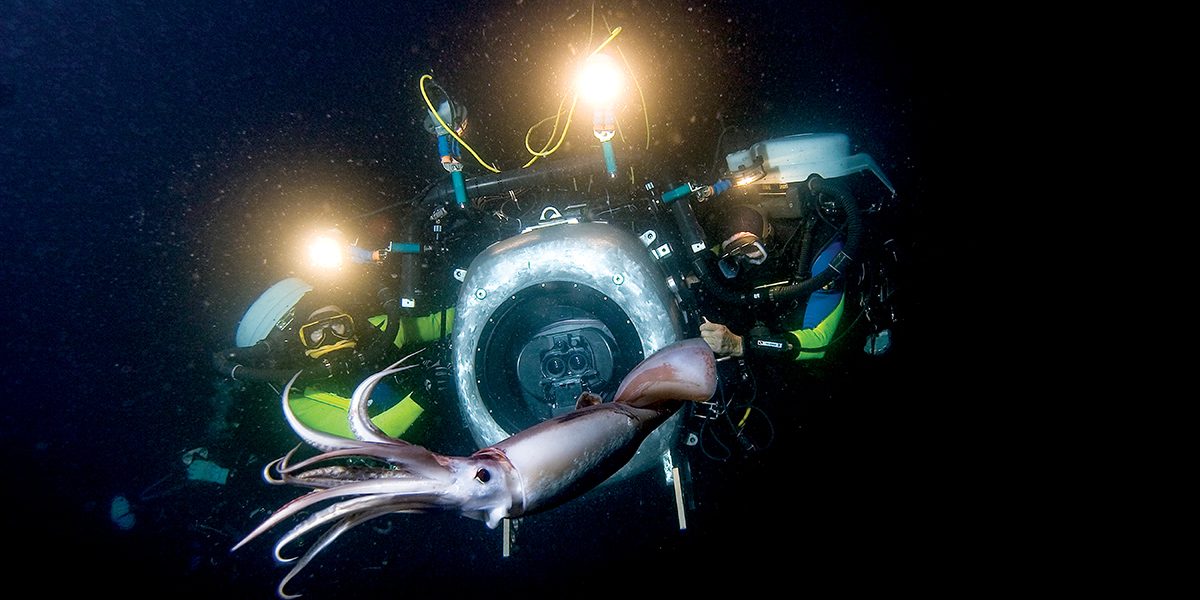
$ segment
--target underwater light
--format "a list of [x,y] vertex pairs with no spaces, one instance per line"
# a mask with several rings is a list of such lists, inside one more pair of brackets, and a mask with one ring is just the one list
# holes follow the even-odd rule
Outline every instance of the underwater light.
[[760,163],[753,166],[730,174],[730,177],[733,181],[733,185],[737,186],[741,186],[756,182],[764,178],[766,174],[765,167]]
[[308,243],[308,255],[310,264],[320,269],[330,270],[340,268],[344,259],[346,244],[336,232],[318,235]]
[[577,90],[581,98],[595,106],[603,106],[612,102],[621,92],[623,81],[623,76],[621,68],[611,56],[603,53],[598,53],[591,56],[584,62],[583,66],[576,79]]
[[[766,174],[766,167],[764,157],[760,155],[756,155],[752,158],[750,166],[746,166],[739,161],[737,168],[729,172],[727,179],[731,181],[734,186],[742,186],[750,184],[765,178]],[[733,162],[732,158],[736,155],[732,154],[727,159],[732,167]]]

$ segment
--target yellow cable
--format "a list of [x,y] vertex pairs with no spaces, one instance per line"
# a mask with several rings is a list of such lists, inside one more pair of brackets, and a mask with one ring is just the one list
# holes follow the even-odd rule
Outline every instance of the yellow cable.
[[[572,104],[566,120],[563,126],[563,130],[553,148],[546,149],[554,139],[558,126],[558,121],[562,114],[562,106],[565,102],[565,94],[560,102],[559,109],[553,117],[546,117],[528,129],[526,137],[526,149],[534,156],[522,168],[530,167],[539,157],[548,156],[557,150],[565,139],[568,130],[572,120],[578,97],[577,92],[572,99]],[[529,139],[536,128],[552,118],[556,119],[554,127],[541,151],[534,151],[529,143]],[[589,57],[598,53],[622,32],[622,28],[618,27],[610,32],[609,36],[590,53]],[[594,23],[594,13],[591,21]],[[591,36],[589,31],[589,44]]]
[[[535,155],[539,152],[543,152],[549,147],[551,142],[558,133],[558,122],[562,115],[562,106],[566,99],[565,95],[560,102],[559,108],[555,115],[545,118],[529,128],[525,137],[525,146],[528,152]],[[533,150],[530,144],[530,138],[534,130],[535,130],[543,124],[552,118],[555,119],[554,126],[550,135],[540,151]]]
[[[615,46],[617,52],[625,66],[639,93],[644,120],[646,128],[646,149],[650,150],[650,126],[648,116],[648,109],[643,90],[638,79],[636,77],[628,60],[619,46]],[[607,19],[604,17],[605,26],[608,27]]]
[[621,33],[622,29],[620,26],[612,30],[608,38],[592,51],[589,57],[597,54],[607,45],[619,34]]
[[595,15],[595,4],[594,0],[591,4],[590,10],[589,29],[589,35],[587,40],[587,44],[591,45],[594,33]]
[[[565,139],[567,133],[577,104],[578,96],[577,94],[572,97],[572,103],[565,122],[562,133],[554,147],[540,152],[535,152],[527,146],[527,149],[535,156],[521,168],[525,168],[533,164],[537,159],[554,153],[561,145]],[[544,121],[549,119],[549,116]],[[550,140],[547,143],[548,146]]]
[[[525,145],[528,152],[535,157],[529,162],[521,168],[528,167],[534,161],[541,156],[547,155],[547,150],[550,146],[558,132],[558,125],[563,113],[562,107],[566,100],[566,96],[563,96],[555,115],[551,117],[547,117],[537,123],[528,130],[525,138]],[[529,142],[531,136],[533,131],[551,118],[556,119],[550,135],[540,151],[533,150]],[[565,137],[566,131],[565,127],[561,135]]]
[[748,406],[740,421],[738,422],[737,427],[739,431],[745,426],[746,422],[751,414],[751,410]]
[[425,88],[425,81],[433,79],[431,75],[425,74],[419,80],[420,90],[427,106],[431,113],[437,121],[448,133],[474,156],[480,165],[494,173],[501,173],[499,169],[485,163],[473,149],[443,120],[429,98]]
[[[521,167],[526,168],[533,164],[540,157],[549,155],[553,150],[547,151],[558,132],[558,124],[563,114],[562,107],[566,100],[565,94],[560,101],[558,109],[554,115],[543,119],[529,128],[525,137],[525,145],[528,152],[534,157]],[[529,142],[530,138],[535,130],[544,123],[550,120],[551,118],[555,119],[554,125],[551,132],[541,150],[537,151],[533,150]],[[566,133],[569,128],[570,117],[566,123],[559,139],[559,145],[565,137]],[[572,114],[574,109],[574,101],[573,99],[572,110]],[[557,149],[558,145],[557,143],[554,148]]]

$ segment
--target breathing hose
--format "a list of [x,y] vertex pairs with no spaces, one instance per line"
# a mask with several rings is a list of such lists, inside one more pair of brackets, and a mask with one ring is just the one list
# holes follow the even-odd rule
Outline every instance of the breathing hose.
[[246,366],[243,362],[259,360],[271,354],[271,346],[270,342],[264,340],[248,348],[233,347],[224,349],[214,353],[212,357],[214,367],[219,373],[236,380],[275,383],[284,383],[296,374],[297,369],[273,369],[252,367]]
[[863,227],[856,199],[844,186],[837,182],[825,179],[817,175],[812,175],[807,182],[808,188],[813,192],[832,196],[838,203],[846,217],[846,241],[842,249],[830,262],[827,268],[819,274],[800,283],[771,288],[768,293],[770,300],[777,302],[787,301],[806,296],[825,286],[844,273],[853,263],[861,243]]

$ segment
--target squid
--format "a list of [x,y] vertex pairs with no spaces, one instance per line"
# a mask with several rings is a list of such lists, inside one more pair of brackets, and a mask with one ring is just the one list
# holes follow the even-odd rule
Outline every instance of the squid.
[[[231,549],[236,550],[288,519],[310,509],[315,510],[278,539],[273,552],[279,563],[296,563],[276,588],[280,598],[297,598],[284,592],[285,586],[326,547],[351,528],[386,514],[454,511],[494,529],[505,519],[517,518],[555,508],[592,490],[630,461],[644,439],[688,401],[707,402],[716,390],[716,369],[712,351],[702,339],[692,338],[666,346],[640,362],[622,381],[610,402],[586,391],[579,397],[575,411],[543,421],[466,457],[446,456],[386,435],[370,421],[366,408],[372,391],[382,379],[412,366],[400,366],[408,357],[365,379],[352,394],[348,418],[355,441],[309,429],[294,416],[287,401],[295,376],[281,393],[284,416],[291,427],[305,442],[322,453],[294,463],[298,447],[267,465],[262,474],[269,483],[309,487],[313,490],[283,505]],[[324,530],[301,557],[284,557],[285,547],[324,526]],[[338,463],[353,458],[352,465]]]

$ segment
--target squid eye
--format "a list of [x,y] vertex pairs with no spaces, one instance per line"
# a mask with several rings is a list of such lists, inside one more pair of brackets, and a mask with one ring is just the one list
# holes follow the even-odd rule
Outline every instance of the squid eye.
[[489,471],[484,468],[480,468],[476,473],[474,478],[477,482],[482,483],[486,483],[491,480],[491,475]]

